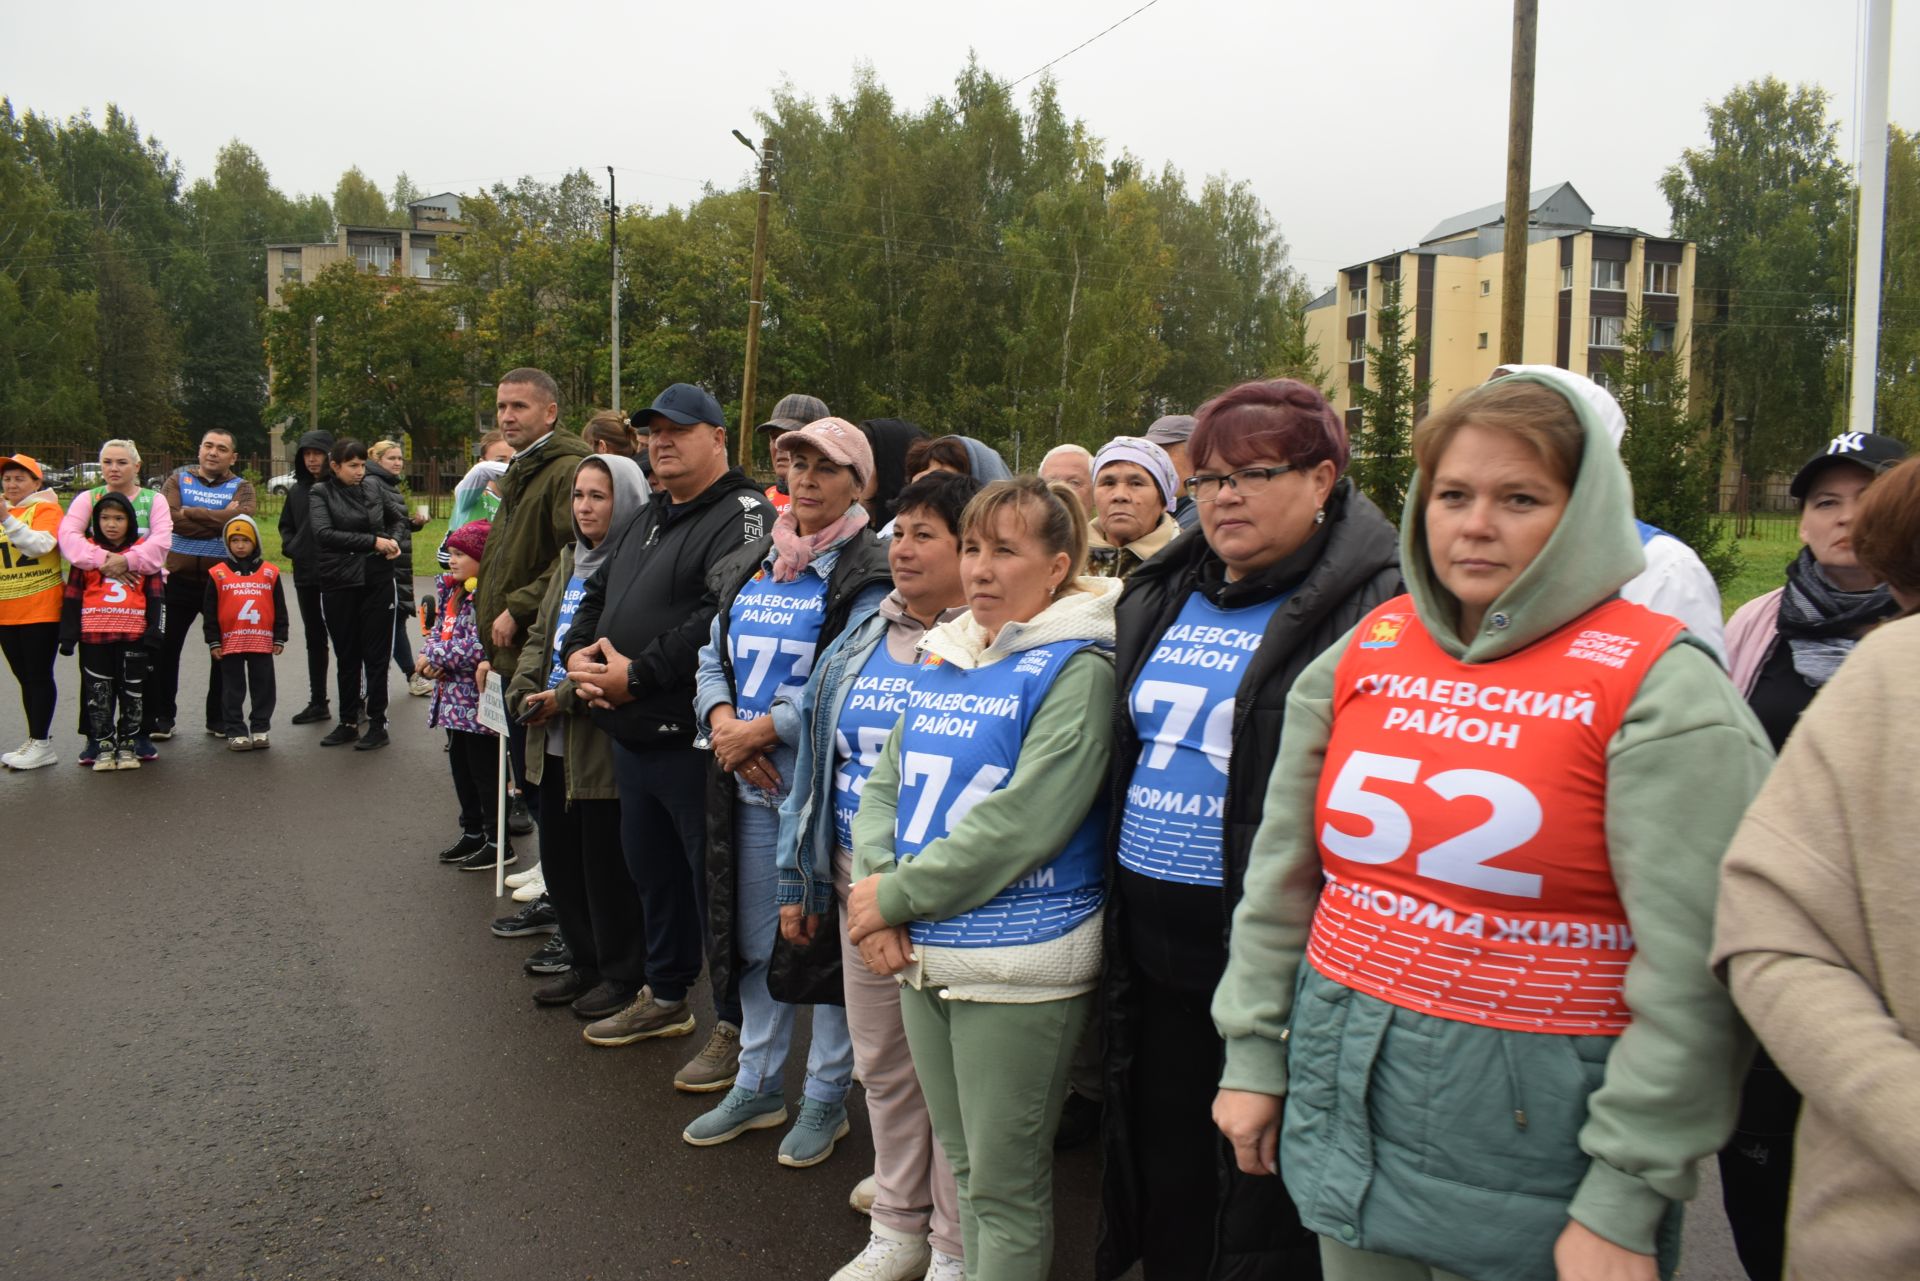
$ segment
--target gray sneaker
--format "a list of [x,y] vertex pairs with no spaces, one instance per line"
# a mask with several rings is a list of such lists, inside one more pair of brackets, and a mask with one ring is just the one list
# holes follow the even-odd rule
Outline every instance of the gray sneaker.
[[674,1087],[683,1092],[710,1093],[731,1087],[737,1076],[740,1045],[740,1028],[723,1020],[716,1025],[705,1047],[675,1074]]
[[619,1047],[647,1039],[689,1035],[697,1024],[685,1000],[667,1005],[655,1000],[649,987],[643,987],[632,1003],[617,1013],[589,1024],[583,1030],[583,1037],[590,1044],[606,1047]]
[[693,1146],[711,1146],[724,1143],[750,1130],[776,1128],[786,1123],[789,1114],[779,1091],[757,1093],[735,1086],[716,1107],[694,1120],[683,1132],[683,1139]]

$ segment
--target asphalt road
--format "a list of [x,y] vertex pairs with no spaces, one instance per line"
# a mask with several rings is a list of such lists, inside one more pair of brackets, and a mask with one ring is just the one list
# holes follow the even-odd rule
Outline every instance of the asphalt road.
[[[826,1278],[864,1243],[867,1225],[845,1202],[872,1157],[862,1111],[832,1160],[805,1172],[776,1165],[779,1131],[757,1132],[718,1149],[692,1149],[678,1134],[707,1104],[671,1089],[672,1071],[704,1041],[709,1011],[695,1037],[606,1051],[586,1045],[570,1012],[534,1008],[520,963],[541,939],[500,941],[485,926],[512,904],[492,898],[492,877],[442,868],[431,856],[452,834],[454,809],[443,751],[420,699],[396,698],[391,749],[372,754],[316,746],[326,727],[285,723],[304,701],[304,663],[292,650],[278,661],[281,700],[270,752],[238,755],[198,731],[205,661],[190,647],[182,680],[182,732],[142,771],[99,775],[73,767],[76,671],[63,659],[55,768],[0,778],[0,868],[13,892],[12,962],[0,974],[0,1276],[12,1278],[564,1278]],[[1085,1150],[1063,1157],[1058,1173],[1056,1278],[1090,1276],[1098,1158]],[[1740,1281],[1712,1189],[1692,1217],[1684,1275],[1692,1281]],[[25,735],[13,682],[0,678],[0,739],[9,749]]]

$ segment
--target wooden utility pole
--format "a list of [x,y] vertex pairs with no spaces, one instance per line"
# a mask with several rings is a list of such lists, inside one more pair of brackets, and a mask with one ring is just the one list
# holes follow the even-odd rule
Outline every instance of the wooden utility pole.
[[749,469],[753,461],[753,441],[759,341],[764,303],[763,297],[772,173],[773,140],[763,138],[758,151],[760,162],[755,235],[751,269],[749,306],[737,452],[739,465]]
[[1537,0],[1515,0],[1512,46],[1509,134],[1505,212],[1499,360],[1503,364],[1520,363],[1523,358],[1529,220],[1530,161],[1534,90],[1537,17]]

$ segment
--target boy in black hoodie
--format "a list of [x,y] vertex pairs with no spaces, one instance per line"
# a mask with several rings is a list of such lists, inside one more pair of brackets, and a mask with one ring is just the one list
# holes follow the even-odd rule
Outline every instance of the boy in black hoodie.
[[[282,652],[288,635],[287,611],[279,570],[261,559],[257,528],[252,518],[241,514],[229,520],[222,529],[228,557],[210,570],[202,608],[205,638],[221,671],[226,735],[230,751],[268,749],[270,724],[277,699],[273,658]],[[244,712],[249,686],[253,701],[251,722]]]
[[[144,687],[152,650],[160,645],[164,626],[164,599],[161,575],[130,572],[133,583],[74,566],[65,586],[60,631],[60,652],[67,656],[79,651],[82,673],[82,702],[86,713],[88,741],[79,761],[99,772],[140,768],[141,762],[157,758],[157,750],[141,730],[144,708]],[[95,500],[88,530],[88,540],[108,552],[123,552],[138,540],[138,522],[131,502],[111,490]],[[115,730],[115,704],[119,711],[117,737]]]

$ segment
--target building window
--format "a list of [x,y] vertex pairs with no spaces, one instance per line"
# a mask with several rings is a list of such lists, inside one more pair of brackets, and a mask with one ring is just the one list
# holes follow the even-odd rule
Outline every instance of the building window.
[[1485,331],[1480,331],[1477,336],[1477,348],[1483,350],[1488,348],[1489,342],[1489,334]]
[[1617,348],[1622,346],[1624,327],[1624,318],[1617,316],[1593,316],[1590,322],[1589,346],[1604,348]]
[[1592,373],[1592,381],[1605,390],[1611,393],[1616,389],[1617,381],[1606,367],[1602,367]]
[[1592,288],[1599,290],[1625,291],[1626,263],[1619,260],[1594,258],[1592,265]]
[[352,247],[353,256],[363,270],[385,274],[389,271],[396,257],[396,249],[392,244],[357,244]]
[[1364,314],[1367,309],[1367,289],[1365,285],[1351,290],[1349,314]]
[[1491,289],[1491,283],[1490,279],[1481,279],[1479,291],[1481,296],[1489,296]]
[[436,256],[431,246],[416,243],[410,246],[410,274],[417,279],[432,279],[435,275]]
[[296,252],[282,255],[282,283],[296,282],[301,279],[301,262],[300,257]]
[[1356,336],[1349,339],[1349,362],[1363,362],[1365,358],[1365,342],[1363,337]]
[[1646,267],[1646,279],[1645,292],[1649,294],[1674,295],[1678,293],[1679,275],[1680,265],[1675,263],[1647,262]]
[[1651,329],[1649,349],[1656,352],[1668,352],[1674,349],[1677,331],[1677,325],[1671,322],[1654,324]]
[[1562,290],[1569,290],[1573,289],[1574,270],[1571,264],[1561,266],[1561,281],[1560,286]]

